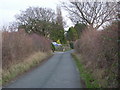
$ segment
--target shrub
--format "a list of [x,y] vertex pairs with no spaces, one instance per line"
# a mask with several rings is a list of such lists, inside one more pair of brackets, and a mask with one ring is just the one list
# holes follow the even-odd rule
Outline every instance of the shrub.
[[55,51],[55,47],[51,42],[51,48],[53,52]]
[[[87,69],[91,69],[91,72],[93,72],[95,77],[100,80],[99,84],[100,83],[102,87],[117,87],[117,82],[116,78],[118,69],[117,70],[118,53],[118,46],[117,39],[118,41],[118,36],[117,31],[118,33],[118,27],[116,23],[114,23],[109,26],[108,26],[102,31],[92,30],[88,30],[88,29],[83,32],[81,36],[81,39],[77,40],[74,45],[75,46],[75,50],[82,55],[83,59],[84,59],[83,63],[85,64]],[[102,85],[102,84],[104,80],[107,81],[107,85]],[[99,72],[102,68],[101,74],[100,72],[98,76],[97,74],[97,68]],[[101,80],[104,79],[103,81]],[[106,71],[103,71],[104,70]]]
[[42,52],[49,52],[50,50],[50,40],[49,40],[46,38],[42,36],[36,35],[38,34],[33,34],[29,35],[23,31],[13,32],[9,32],[5,31],[3,32],[2,33],[2,63],[3,69],[5,69],[9,68],[10,65],[20,62],[30,55],[35,52],[41,51]]
[[63,51],[63,46],[55,46],[55,51]]
[[74,49],[74,47],[73,42],[70,42],[70,48],[73,49]]

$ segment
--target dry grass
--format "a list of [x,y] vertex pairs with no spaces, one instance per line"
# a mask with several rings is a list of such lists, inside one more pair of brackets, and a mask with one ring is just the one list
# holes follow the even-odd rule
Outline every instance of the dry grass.
[[0,68],[0,87],[2,83],[2,68]]
[[28,70],[32,67],[36,66],[38,64],[43,60],[49,56],[50,56],[50,52],[48,55],[48,53],[38,52],[36,53],[35,53],[27,58],[22,61],[24,62],[21,62],[12,66],[8,69],[7,70],[3,70],[2,75],[2,84],[4,84],[18,75]]

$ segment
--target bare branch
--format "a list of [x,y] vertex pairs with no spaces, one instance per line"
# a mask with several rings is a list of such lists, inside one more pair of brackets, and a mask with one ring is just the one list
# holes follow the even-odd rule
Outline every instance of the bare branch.
[[116,11],[117,3],[115,2],[105,2],[107,3],[103,2],[71,2],[67,4],[63,3],[65,4],[62,4],[66,11],[67,10],[69,13],[70,19],[72,19],[72,21],[77,22],[75,21],[85,22],[89,25],[90,25],[94,28],[98,27],[96,28],[98,28],[105,23],[111,21],[115,19],[117,14]]

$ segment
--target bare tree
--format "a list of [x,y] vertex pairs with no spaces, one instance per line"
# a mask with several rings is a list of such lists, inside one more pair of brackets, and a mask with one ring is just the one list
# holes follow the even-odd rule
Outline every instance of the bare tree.
[[53,10],[48,8],[44,8],[34,7],[30,7],[24,11],[21,11],[21,14],[17,15],[16,16],[17,21],[19,24],[20,25],[24,25],[25,26],[27,31],[32,31],[36,33],[42,34],[42,35],[46,36],[46,35],[49,31],[50,23],[54,22],[55,20],[54,21],[55,15],[55,14]]
[[6,32],[4,31],[13,32],[17,31],[17,27],[18,29],[17,25],[18,26],[16,22],[11,22],[7,25],[3,25],[1,29],[1,31]]
[[57,12],[56,18],[56,22],[60,27],[60,29],[63,29],[63,19],[61,10],[60,6],[57,6],[56,10]]
[[109,22],[115,19],[116,19],[116,15],[117,15],[116,11],[117,3],[115,2],[71,2],[67,3],[63,2],[62,5],[63,6],[65,10],[67,10],[69,14],[69,18],[70,18],[72,22],[76,23],[77,22],[81,22],[91,26],[92,27],[97,29],[104,24],[104,23]]

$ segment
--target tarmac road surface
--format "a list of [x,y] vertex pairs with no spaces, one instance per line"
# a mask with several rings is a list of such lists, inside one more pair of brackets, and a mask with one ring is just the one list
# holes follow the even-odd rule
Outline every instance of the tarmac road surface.
[[5,88],[81,88],[80,78],[79,75],[79,71],[78,71],[74,61],[70,54],[70,53],[74,51],[72,49],[71,51],[63,52],[56,52],[55,51],[54,56],[53,56],[48,60],[44,63],[42,64],[38,67],[29,72],[24,75],[21,76],[14,81],[11,82],[11,83],[4,87]]

